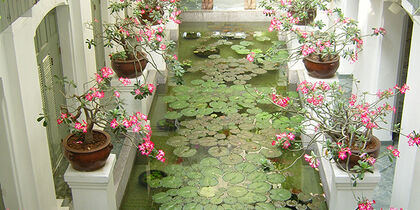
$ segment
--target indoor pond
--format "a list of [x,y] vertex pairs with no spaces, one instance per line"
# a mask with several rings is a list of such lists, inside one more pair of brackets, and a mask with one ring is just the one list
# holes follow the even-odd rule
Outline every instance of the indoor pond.
[[152,140],[156,147],[165,151],[166,161],[163,163],[155,159],[137,155],[120,209],[285,209],[327,209],[318,173],[300,159],[291,167],[287,167],[299,157],[301,153],[282,152],[277,146],[272,146],[273,137],[280,129],[284,130],[292,123],[298,123],[299,119],[287,115],[277,120],[271,120],[271,113],[276,110],[269,100],[257,96],[256,91],[269,94],[273,88],[286,94],[294,94],[286,91],[296,89],[287,85],[286,65],[272,60],[261,60],[256,64],[249,62],[245,56],[251,52],[265,52],[273,41],[277,41],[277,34],[267,32],[268,25],[257,23],[182,23],[180,27],[178,57],[188,69],[184,77],[185,84],[176,86],[171,84],[158,86],[154,103],[149,114],[153,132]]

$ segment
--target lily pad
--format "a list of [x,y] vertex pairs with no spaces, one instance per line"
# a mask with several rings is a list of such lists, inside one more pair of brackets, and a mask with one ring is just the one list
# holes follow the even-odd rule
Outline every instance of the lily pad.
[[236,169],[245,173],[248,174],[256,170],[257,169],[256,166],[250,163],[246,162],[242,163],[241,163],[235,166]]
[[241,41],[240,44],[241,45],[246,47],[255,44],[253,42],[247,41]]
[[266,174],[263,172],[259,171],[255,171],[251,173],[250,173],[247,178],[247,180],[251,181],[252,182],[262,182],[267,180]]
[[195,187],[190,186],[187,186],[180,188],[178,191],[179,196],[186,198],[192,198],[197,196],[197,191],[199,190]]
[[229,150],[225,147],[221,147],[215,146],[217,147],[211,147],[208,151],[209,154],[214,157],[219,157],[229,155]]
[[197,151],[196,149],[191,148],[187,146],[180,146],[182,147],[177,147],[173,152],[176,156],[181,157],[191,157],[195,155]]
[[276,209],[275,206],[269,203],[257,203],[255,209],[258,210],[274,210]]
[[265,160],[267,159],[262,155],[258,153],[249,153],[251,154],[247,154],[246,158],[249,162],[259,165]]
[[198,109],[197,110],[197,115],[206,116],[204,115],[209,115],[213,113],[213,109],[211,108],[200,108]]
[[216,195],[217,189],[213,187],[204,187],[199,191],[199,195],[204,197],[211,198],[209,197],[214,197]]
[[204,81],[199,79],[195,79],[197,80],[192,80],[190,83],[193,85],[200,85],[204,83]]
[[251,184],[248,187],[249,190],[256,193],[264,193],[268,192],[271,188],[271,185],[265,182],[255,182]]
[[163,101],[166,103],[171,103],[176,101],[178,99],[174,96],[165,96],[164,98],[163,96]]
[[229,204],[236,204],[237,203],[237,199],[233,197],[228,196],[224,198],[223,201],[224,203]]
[[276,189],[272,189],[270,192],[270,198],[273,200],[281,201],[285,201],[291,198],[291,192],[285,189],[277,188]]
[[171,120],[175,120],[181,118],[182,116],[182,114],[175,111],[170,111],[172,112],[167,112],[164,117],[167,119]]
[[153,201],[156,203],[166,203],[170,201],[171,199],[172,201],[172,197],[170,196],[165,192],[162,192],[158,193],[152,196]]
[[205,167],[218,166],[220,165],[220,161],[219,160],[215,158],[208,157],[206,158],[205,158],[200,161],[200,165],[204,166]]
[[222,170],[218,169],[220,168],[210,167],[205,167],[207,168],[203,168],[202,173],[205,176],[215,177],[219,176],[223,174]]
[[185,169],[180,165],[171,164],[167,166],[166,166],[164,170],[167,174],[171,175],[175,175],[180,173]]
[[273,158],[280,157],[282,155],[281,151],[280,151],[276,149],[267,149],[265,148],[263,149],[259,152],[267,158]]
[[214,186],[218,184],[218,180],[215,177],[211,176],[206,176],[202,178],[201,177],[199,184],[200,182],[200,186],[204,187],[205,186]]
[[181,109],[185,108],[189,106],[189,103],[186,101],[180,100],[182,101],[176,101],[169,104],[169,108],[170,107],[174,109]]
[[238,164],[242,162],[243,162],[243,160],[242,156],[241,156],[237,154],[232,154],[228,156],[224,156],[220,158],[221,161],[226,164]]
[[161,179],[161,186],[167,188],[177,188],[181,186],[183,182],[181,178],[180,177],[172,176],[168,176]]
[[241,146],[241,148],[248,152],[255,152],[260,150],[261,148],[261,146],[260,145],[253,142],[249,142],[245,143],[245,144]]
[[237,197],[235,198],[241,197],[247,194],[248,192],[248,190],[246,188],[238,186],[232,186],[234,187],[229,187],[227,190],[228,194],[233,197]]
[[167,140],[167,144],[170,145],[174,147],[184,146],[189,144],[189,142],[187,138],[183,136],[174,136],[172,137]]
[[234,172],[230,172],[232,173],[228,173],[223,176],[223,180],[230,183],[231,184],[236,184],[240,183],[245,179],[244,175],[240,174],[242,173]]
[[195,108],[188,108],[181,110],[181,114],[183,114],[183,115],[188,117],[192,117],[197,115],[197,109]]
[[283,183],[286,179],[283,175],[275,173],[271,174],[268,174],[267,177],[268,182],[272,183],[273,184],[279,184]]
[[201,204],[193,202],[194,203],[189,203],[185,205],[184,205],[182,210],[202,210],[204,208]]

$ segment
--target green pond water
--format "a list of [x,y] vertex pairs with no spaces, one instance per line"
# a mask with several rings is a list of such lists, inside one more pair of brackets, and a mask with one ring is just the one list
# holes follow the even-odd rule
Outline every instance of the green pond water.
[[[160,85],[149,115],[153,132],[152,140],[157,148],[164,150],[166,155],[165,163],[140,155],[136,158],[120,209],[124,210],[133,209],[307,209],[326,209],[318,172],[309,167],[304,161],[299,160],[291,168],[285,169],[303,153],[282,152],[279,148],[271,145],[274,135],[288,125],[270,121],[271,113],[276,110],[268,100],[256,97],[256,90],[263,93],[270,93],[272,87],[280,91],[296,89],[287,85],[284,65],[270,62],[265,62],[258,65],[248,62],[243,51],[254,49],[267,50],[272,42],[277,40],[276,34],[266,32],[268,25],[259,23],[181,23],[178,56],[180,61],[190,60],[192,65],[184,76],[185,84],[181,86]],[[193,53],[200,47],[216,46],[220,51],[219,55],[214,55],[209,58],[202,58]],[[239,39],[211,38],[215,31],[228,36],[241,32],[247,38]],[[201,32],[201,38],[189,40],[182,38],[183,32]],[[242,50],[241,55],[231,48],[235,45],[242,45],[233,48]],[[164,171],[164,175],[156,174],[155,171]],[[272,163],[266,165],[267,160]]]

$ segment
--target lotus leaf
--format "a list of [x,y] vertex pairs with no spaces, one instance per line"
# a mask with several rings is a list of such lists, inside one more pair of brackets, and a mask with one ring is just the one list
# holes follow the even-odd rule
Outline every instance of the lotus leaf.
[[182,172],[184,169],[181,165],[171,164],[167,166],[166,166],[164,170],[167,174],[172,175],[174,175],[182,173]]
[[211,176],[206,176],[202,178],[201,177],[199,184],[201,184],[199,185],[203,187],[206,186],[214,186],[218,184],[218,180],[215,177]]
[[237,53],[241,55],[245,55],[250,53],[251,51],[248,49],[239,49],[235,51]]
[[176,101],[169,104],[169,108],[170,107],[174,109],[183,109],[189,106],[189,103],[186,101],[180,100],[182,101]]
[[307,193],[302,192],[298,194],[298,200],[299,200],[304,203],[308,203],[312,200],[312,196],[311,195]]
[[186,173],[186,176],[192,179],[198,179],[202,178],[202,174],[198,172],[193,172],[195,171]]
[[221,140],[217,141],[217,144],[220,146],[228,146],[229,145],[229,141],[227,140]]
[[255,171],[251,173],[250,173],[247,178],[249,181],[254,182],[262,182],[267,180],[266,174],[263,172],[259,171]]
[[216,146],[217,144],[217,139],[216,139],[213,137],[205,137],[200,139],[199,140],[199,144],[202,146],[208,147],[212,146]]
[[226,135],[222,133],[220,133],[213,136],[217,139],[225,139],[226,137]]
[[205,158],[200,161],[200,165],[205,166],[203,167],[218,166],[220,165],[220,161],[218,159],[210,157],[206,157],[208,158]]
[[235,51],[243,49],[245,49],[245,46],[241,45],[233,45],[232,44],[231,49]]
[[204,206],[204,210],[219,210],[219,206],[212,204],[208,204]]
[[202,171],[201,171],[204,176],[211,177],[216,177],[222,175],[223,173],[221,169],[213,167],[206,167],[205,169],[204,167]]
[[217,189],[213,187],[204,187],[200,189],[199,194],[200,196],[207,197],[207,198],[214,197],[216,195]]
[[278,157],[282,155],[281,151],[280,151],[276,149],[267,149],[265,148],[263,149],[259,152],[267,158],[274,158]]
[[291,192],[285,189],[277,188],[276,189],[272,189],[270,192],[270,197],[272,200],[285,201],[291,198]]
[[204,207],[200,204],[193,202],[194,203],[189,203],[183,206],[183,210],[202,210]]
[[223,201],[224,203],[229,204],[236,204],[237,203],[237,199],[233,197],[227,196],[223,199]]
[[190,87],[182,85],[180,85],[173,87],[172,91],[173,90],[175,93],[185,93],[189,91],[190,89]]
[[181,114],[183,114],[183,115],[188,117],[192,117],[197,115],[197,109],[195,108],[188,108],[181,110]]
[[260,36],[256,37],[256,40],[259,41],[270,41],[271,39],[269,37],[265,36]]
[[209,130],[214,131],[218,131],[223,129],[223,127],[221,125],[217,124],[214,124],[210,125],[206,128]]
[[228,194],[233,197],[240,198],[238,197],[242,197],[248,193],[248,190],[246,188],[238,186],[232,186],[227,189]]
[[217,147],[211,147],[208,151],[209,154],[214,157],[219,157],[229,155],[229,150],[225,147],[221,147],[215,146]]
[[209,104],[209,105],[215,109],[220,109],[225,107],[228,105],[224,102],[218,101],[214,101]]
[[233,138],[231,134],[230,138],[228,138],[231,145],[236,146],[240,146],[246,144],[246,141],[234,135],[233,134]]
[[247,194],[243,196],[238,198],[238,202],[246,204],[253,204],[257,202],[255,198],[255,196],[256,194],[251,192],[247,192],[249,193],[245,193]]
[[182,114],[175,111],[170,111],[172,112],[167,112],[164,117],[167,119],[171,120],[175,120],[180,118],[181,116],[182,118]]
[[221,161],[226,164],[238,164],[242,162],[243,160],[242,156],[241,156],[237,154],[232,154],[228,156],[224,156],[220,158]]
[[197,111],[197,115],[206,116],[204,115],[209,115],[213,113],[213,109],[211,108],[199,108]]
[[188,139],[183,136],[174,136],[172,137],[167,140],[167,144],[172,146],[175,147],[184,146],[189,144]]
[[246,142],[245,144],[241,146],[241,148],[248,152],[255,152],[260,150],[261,148],[261,146],[260,145],[253,142]]
[[251,184],[248,187],[249,190],[254,192],[257,193],[264,193],[268,192],[271,188],[271,185],[265,182],[255,182]]
[[257,203],[255,209],[258,210],[274,210],[276,209],[275,206],[269,203]]
[[223,180],[232,184],[238,184],[242,182],[245,178],[241,173],[235,172],[230,172],[232,173],[228,173],[223,176]]
[[199,190],[195,187],[191,186],[187,186],[180,188],[178,191],[178,195],[185,198],[192,198],[197,196],[197,191]]
[[181,186],[182,184],[182,179],[180,177],[174,176],[168,176],[161,179],[161,186],[167,188],[177,188]]
[[240,44],[241,45],[246,47],[255,44],[253,42],[247,41],[241,41]]
[[164,102],[167,103],[171,103],[176,101],[178,99],[174,96],[164,96],[163,99]]
[[156,203],[166,203],[170,201],[171,199],[172,201],[172,197],[170,196],[165,192],[162,192],[158,193],[152,196],[153,201]]
[[256,107],[252,108],[247,109],[247,112],[250,114],[257,114],[262,112],[262,110],[260,108]]
[[256,166],[250,163],[246,162],[239,164],[235,166],[236,169],[245,173],[246,174],[248,174],[256,170]]
[[213,197],[215,198],[211,198],[210,201],[211,204],[216,204],[214,205],[221,204],[223,202],[223,198],[219,197]]
[[181,157],[191,157],[195,155],[197,151],[196,149],[191,148],[187,146],[180,146],[182,147],[177,147],[173,152],[176,156]]
[[265,159],[266,161],[266,158],[262,155],[258,153],[249,153],[251,154],[247,154],[246,159],[250,162],[254,164],[260,165]]
[[271,174],[268,174],[267,177],[268,182],[272,183],[273,184],[279,184],[283,183],[286,179],[283,175],[275,173]]

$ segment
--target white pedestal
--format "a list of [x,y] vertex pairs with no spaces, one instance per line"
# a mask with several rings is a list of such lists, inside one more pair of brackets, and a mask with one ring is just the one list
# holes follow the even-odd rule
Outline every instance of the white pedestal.
[[[372,200],[373,193],[380,180],[380,174],[376,168],[373,173],[366,173],[364,178],[362,181],[358,181],[356,187],[352,187],[352,181],[350,175],[337,167],[335,163],[332,163],[326,159],[322,158],[320,162],[319,170],[324,191],[329,209],[354,210],[357,206],[357,197],[364,197]],[[317,152],[322,151],[322,146],[319,144],[317,144]]]
[[79,210],[91,210],[95,209],[108,210],[116,210],[117,208],[116,204],[115,189],[113,175],[113,170],[116,160],[115,154],[110,154],[106,163],[104,167],[98,170],[90,172],[81,172],[73,169],[70,165],[64,175],[64,179],[69,185],[72,191],[74,209]]

